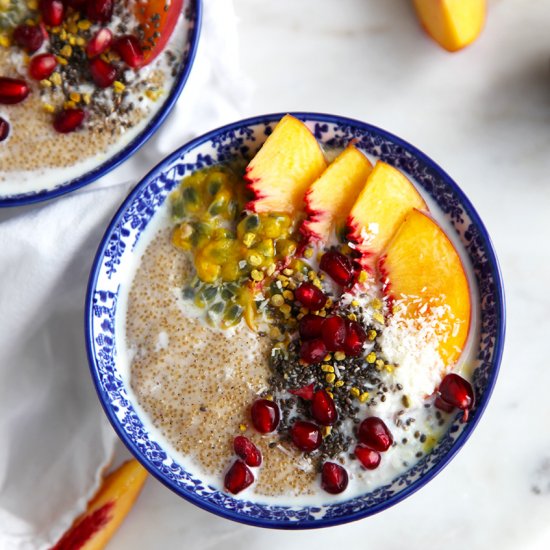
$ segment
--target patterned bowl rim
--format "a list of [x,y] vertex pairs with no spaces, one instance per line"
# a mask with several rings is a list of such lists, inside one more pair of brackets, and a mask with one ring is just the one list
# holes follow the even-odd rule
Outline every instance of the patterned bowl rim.
[[138,151],[156,132],[170,113],[184,88],[190,74],[196,56],[201,28],[203,11],[202,0],[189,0],[191,10],[191,26],[186,44],[186,57],[183,67],[178,76],[170,93],[165,102],[146,126],[133,140],[104,163],[80,176],[49,189],[14,194],[3,197],[0,194],[0,207],[13,207],[31,204],[52,199],[78,189],[92,183],[105,175],[120,165]]
[[158,480],[177,494],[198,507],[227,519],[253,526],[289,530],[318,528],[344,524],[376,514],[396,504],[420,489],[444,469],[470,437],[486,408],[491,396],[497,379],[503,353],[506,323],[506,313],[503,281],[498,261],[489,234],[474,207],[461,189],[443,169],[426,155],[406,141],[382,129],[364,122],[336,115],[310,112],[291,112],[292,115],[306,122],[317,122],[350,126],[364,132],[379,136],[400,146],[414,157],[420,160],[430,169],[460,198],[461,204],[480,234],[487,257],[494,283],[497,316],[492,367],[483,396],[476,404],[476,413],[468,422],[450,449],[429,471],[389,498],[366,509],[343,516],[301,521],[268,520],[251,516],[245,516],[211,503],[191,492],[182,490],[178,485],[153,468],[121,426],[97,375],[97,365],[94,349],[92,319],[93,298],[102,261],[111,233],[135,199],[149,183],[173,163],[192,150],[210,141],[220,134],[250,126],[273,123],[288,113],[276,113],[256,116],[217,128],[190,141],[165,158],[140,181],[123,202],[107,228],[98,248],[92,267],[87,290],[85,308],[85,336],[88,359],[92,378],[102,406],[115,431],[134,457]]

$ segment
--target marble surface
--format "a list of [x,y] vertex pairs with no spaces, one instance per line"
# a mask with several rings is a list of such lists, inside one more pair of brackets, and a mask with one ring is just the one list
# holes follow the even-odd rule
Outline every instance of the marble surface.
[[278,532],[243,526],[215,517],[182,500],[151,478],[129,517],[108,547],[114,549],[192,548],[197,550],[216,549],[335,548],[381,548],[385,550],[452,549],[544,550],[550,547],[550,369],[547,363],[550,328],[550,232],[548,224],[550,204],[550,0],[491,0],[488,23],[479,41],[463,52],[449,55],[423,36],[407,0],[280,0],[273,2],[234,0],[239,20],[242,69],[254,86],[254,94],[244,116],[277,111],[304,110],[339,113],[378,125],[412,142],[445,168],[466,192],[489,228],[499,257],[506,286],[508,313],[507,341],[500,377],[492,400],[474,435],[450,465],[424,489],[386,512],[349,525],[312,532]]

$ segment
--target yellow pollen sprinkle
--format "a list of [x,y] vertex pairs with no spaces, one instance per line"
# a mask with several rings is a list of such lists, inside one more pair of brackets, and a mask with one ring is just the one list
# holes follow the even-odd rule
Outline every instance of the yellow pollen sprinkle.
[[239,426],[239,430],[242,432],[244,432],[248,429],[247,428],[246,424],[242,424],[242,422]]
[[375,352],[372,352],[368,354],[366,358],[366,361],[371,364],[375,362],[376,360],[376,356]]
[[390,364],[386,364],[384,367],[387,372],[391,374],[394,372],[394,366]]
[[272,276],[276,269],[275,264],[271,264],[267,269],[266,273],[267,273],[268,276]]
[[80,46],[84,46],[86,42],[84,38],[79,36],[75,38],[75,41],[76,45]]
[[334,371],[334,367],[328,364],[324,364],[322,365],[321,366],[321,370],[324,372],[329,373],[333,373]]
[[338,388],[343,386],[344,385],[344,381],[340,380],[339,380],[334,384],[336,388],[337,386]]
[[294,270],[290,268],[286,268],[283,270],[283,274],[286,276],[290,276],[293,275],[294,271]]
[[329,353],[324,357],[324,361],[327,362],[329,362],[332,358],[331,354]]
[[300,313],[305,314],[303,315],[308,314],[309,310],[307,308],[303,307],[300,308]]
[[377,331],[372,329],[370,329],[367,333],[367,337],[369,341],[374,341],[377,336]]
[[76,103],[80,102],[81,98],[81,94],[77,92],[71,92],[69,96],[71,101],[73,101]]
[[384,323],[384,318],[382,314],[380,313],[376,313],[374,314],[373,315],[373,319],[379,323],[382,324]]
[[45,111],[49,113],[54,113],[55,111],[54,105],[48,104],[47,103],[43,105],[44,112]]
[[314,252],[312,248],[306,248],[304,252],[304,257],[308,259],[312,258]]
[[87,93],[83,95],[83,100],[85,104],[90,104],[91,100],[91,94]]
[[381,359],[377,359],[375,363],[377,368],[378,366],[380,369],[384,367],[384,361]]
[[358,279],[359,283],[363,283],[367,281],[368,279],[368,275],[366,271],[362,270],[359,275]]
[[150,89],[145,92],[145,94],[146,96],[153,101],[157,101],[162,93],[162,90],[156,90]]
[[356,321],[357,320],[357,316],[353,313],[349,313],[347,317],[349,317],[347,318],[353,321]]
[[260,271],[255,269],[253,270],[252,270],[250,275],[253,280],[257,282],[259,282],[263,280],[264,278],[264,273]]
[[290,315],[291,311],[291,306],[288,304],[284,304],[280,307],[280,311],[285,315]]
[[322,430],[322,437],[325,438],[331,434],[332,428],[331,426],[323,426],[321,432]]
[[52,85],[52,84],[49,80],[45,79],[44,79],[40,81],[40,86],[45,87],[51,87]]
[[4,47],[5,48],[9,48],[11,45],[11,41],[7,35],[2,34],[1,36],[0,34],[0,46]]
[[316,278],[311,281],[313,285],[322,290],[322,286],[321,281],[317,278]]
[[372,307],[376,310],[380,310],[382,307],[382,303],[378,298],[374,298],[371,303]]
[[292,291],[288,290],[284,290],[283,293],[283,297],[287,300],[288,300],[292,301],[294,298],[294,294]]
[[67,58],[71,57],[72,53],[72,47],[68,44],[62,47],[59,53],[63,56]]
[[358,307],[359,306],[359,302],[355,299],[351,301],[351,305],[354,307]]
[[249,232],[248,232],[244,234],[243,239],[243,244],[248,248],[252,245],[255,239],[255,235],[253,233]]
[[[65,29],[59,29],[59,35],[61,39],[65,41],[66,40],[68,35]],[[56,28],[58,28],[57,26]]]
[[261,255],[253,253],[255,254],[250,254],[247,261],[252,266],[258,267],[257,266],[261,265],[262,261]]
[[360,394],[359,399],[361,403],[365,403],[369,398],[369,394],[368,392],[364,392]]
[[37,10],[38,8],[38,4],[37,0],[27,0],[27,7],[31,10]]
[[308,271],[308,278],[309,280],[313,280],[317,278],[317,274],[313,271],[309,270],[311,271]]
[[325,310],[320,310],[322,311],[313,312],[316,314],[320,316],[321,317],[326,317],[327,314]]
[[334,353],[334,359],[338,361],[341,361],[345,359],[346,358],[346,354],[344,352],[338,351]]
[[78,21],[78,28],[81,30],[86,30],[90,29],[91,25],[92,25],[91,21],[85,19]]
[[352,397],[356,397],[355,398],[359,397],[360,393],[361,393],[359,389],[355,387],[352,387],[350,390],[350,395],[351,393]]
[[118,81],[114,81],[113,86],[115,92],[118,93],[122,93],[125,89],[126,87],[122,82]]
[[330,397],[333,398],[334,398],[334,396],[332,392],[330,387],[326,387],[328,388],[325,388],[325,390]]
[[275,294],[271,297],[270,301],[273,306],[278,307],[282,306],[284,303],[284,299],[282,295],[280,294]]
[[66,58],[60,56],[56,56],[56,59],[59,64],[64,66],[68,64],[68,62]]
[[269,394],[264,397],[264,398],[270,401],[273,401],[273,396],[270,394]]

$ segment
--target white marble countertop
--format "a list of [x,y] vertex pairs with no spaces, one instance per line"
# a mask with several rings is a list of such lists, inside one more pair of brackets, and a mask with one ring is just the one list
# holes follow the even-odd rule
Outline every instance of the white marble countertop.
[[550,0],[492,0],[484,35],[470,48],[454,55],[444,52],[422,34],[408,0],[278,0],[274,2],[234,0],[240,23],[242,69],[256,87],[246,115],[297,110],[337,113],[379,125],[413,143],[446,169],[471,199],[492,236],[501,264],[507,292],[508,320],[507,342],[500,377],[490,405],[471,439],[443,473],[416,494],[381,514],[349,525],[312,532],[276,532],[240,525],[218,518],[187,503],[150,478],[141,497],[108,548],[115,549],[191,548],[196,549],[284,549],[312,548],[455,549],[541,550],[550,548],[550,368],[547,363],[550,328],[550,228]]

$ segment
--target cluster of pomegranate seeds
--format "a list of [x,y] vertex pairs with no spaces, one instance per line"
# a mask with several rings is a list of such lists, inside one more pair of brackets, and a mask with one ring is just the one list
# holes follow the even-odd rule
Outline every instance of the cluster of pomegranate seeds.
[[280,420],[280,413],[278,405],[272,401],[265,399],[261,399],[254,402],[251,408],[251,416],[252,422],[256,430],[261,433],[264,434],[272,432],[277,428]]
[[236,460],[227,472],[224,481],[224,485],[227,490],[233,494],[237,494],[251,485],[254,481],[254,477],[251,471],[245,463],[241,460]]
[[474,394],[472,386],[467,380],[456,374],[450,373],[444,377],[438,389],[439,395],[436,399],[434,405],[438,408],[447,412],[452,412],[453,408],[458,408],[464,411],[463,421],[468,420],[469,410],[474,406]]
[[355,270],[352,261],[348,256],[336,251],[328,251],[322,257],[320,263],[320,269],[327,273],[339,286],[347,287],[351,286],[355,279]]
[[143,64],[144,58],[144,54],[138,39],[132,35],[126,35],[117,39],[113,45],[113,49],[117,52],[128,66],[132,68],[138,68]]
[[305,307],[314,311],[322,309],[325,305],[328,298],[318,287],[309,282],[304,282],[294,291],[295,298]]
[[293,425],[290,431],[290,435],[293,443],[297,448],[305,452],[311,452],[319,448],[322,443],[322,437],[321,432],[317,425],[306,421],[296,421]]
[[343,492],[347,488],[349,480],[347,472],[342,466],[332,462],[325,462],[322,467],[321,478],[321,487],[327,492],[331,494],[338,494]]
[[248,466],[257,467],[261,465],[262,461],[262,456],[260,451],[249,439],[244,436],[237,436],[234,440],[234,451]]
[[327,426],[333,425],[338,420],[338,415],[334,401],[327,391],[322,389],[315,392],[311,401],[311,415],[316,421],[322,425]]
[[8,136],[9,135],[10,127],[9,123],[4,118],[0,117],[0,142],[4,141]]
[[53,124],[56,131],[60,133],[69,133],[81,126],[85,118],[85,111],[77,108],[66,109],[58,113],[55,118]]
[[65,13],[65,8],[63,2],[60,0],[40,0],[39,9],[42,16],[42,19],[45,24],[54,27],[61,25],[63,21]]
[[30,88],[24,80],[5,77],[0,77],[0,104],[16,104],[24,100],[30,94]]
[[93,58],[98,56],[107,51],[111,46],[113,42],[113,35],[110,29],[106,28],[102,28],[95,33],[89,41],[86,47],[86,53],[89,58]]
[[14,29],[13,36],[14,42],[28,53],[30,54],[40,49],[44,41],[44,33],[41,27],[37,25],[33,25],[21,24]]
[[40,54],[32,58],[29,65],[29,74],[33,79],[40,80],[48,78],[54,71],[57,65],[57,59],[53,54],[47,53]]

